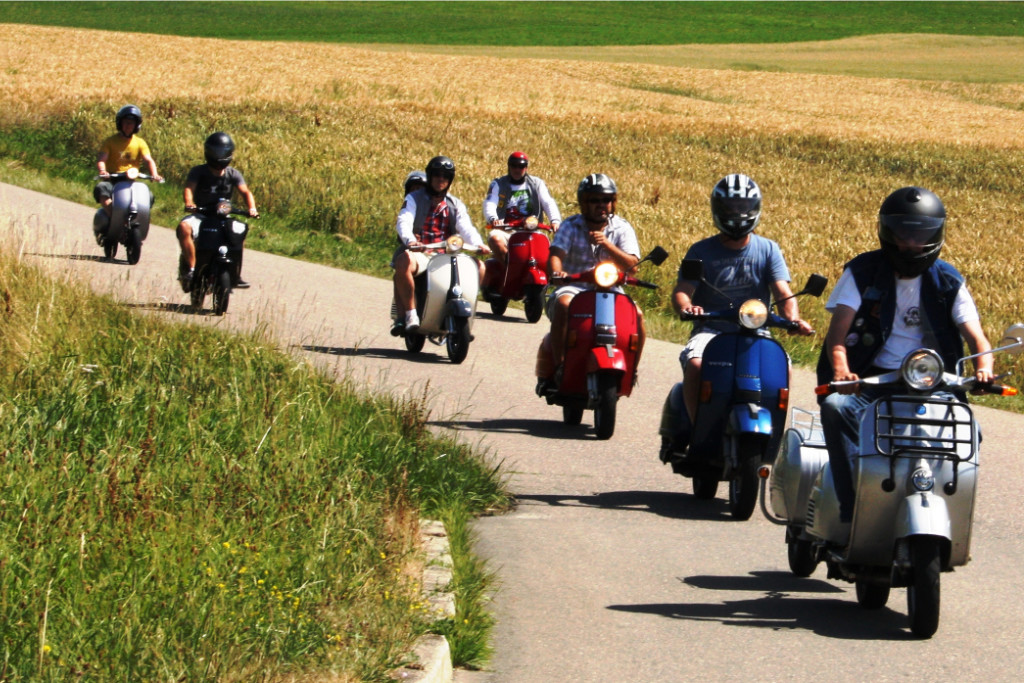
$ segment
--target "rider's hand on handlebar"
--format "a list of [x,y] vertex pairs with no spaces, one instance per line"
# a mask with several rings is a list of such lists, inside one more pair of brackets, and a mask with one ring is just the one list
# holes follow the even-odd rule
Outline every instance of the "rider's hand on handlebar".
[[253,218],[259,218],[259,213],[257,209],[255,208],[250,208],[248,212],[248,215]]
[[792,335],[811,336],[815,334],[814,329],[806,321],[802,320],[790,321],[796,324],[788,329],[788,333]]
[[198,207],[195,205],[186,205],[185,204],[184,209],[187,213],[189,213],[193,214],[198,212]]
[[102,171],[98,173],[98,177],[101,179],[106,180],[110,178],[110,173],[107,171]]
[[680,316],[683,320],[691,316],[698,316],[703,315],[704,311],[703,307],[697,306],[691,306],[693,305],[680,309]]
[[[858,374],[847,371],[843,372],[838,372],[834,373],[833,382],[852,382],[860,379]],[[842,394],[850,394],[859,393],[860,388],[859,385],[853,384],[855,385],[843,385],[835,387],[835,392]]]
[[481,245],[478,249],[479,253],[486,255],[488,255],[492,253],[492,251],[489,247],[485,245]]

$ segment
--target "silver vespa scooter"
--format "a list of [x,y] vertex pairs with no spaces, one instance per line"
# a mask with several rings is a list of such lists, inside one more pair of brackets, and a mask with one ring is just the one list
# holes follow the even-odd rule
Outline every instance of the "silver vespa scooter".
[[[979,385],[973,377],[962,377],[965,362],[983,354],[961,358],[954,374],[944,372],[942,360],[934,350],[919,349],[907,355],[898,370],[841,384],[897,388],[895,393],[869,404],[860,427],[861,453],[851,465],[856,494],[852,523],[840,522],[838,503],[818,414],[795,409],[792,427],[786,431],[781,452],[773,468],[762,467],[761,508],[768,519],[786,527],[789,566],[796,576],[809,577],[822,560],[827,564],[829,578],[855,583],[858,603],[867,610],[884,607],[892,587],[906,587],[910,630],[918,637],[930,638],[939,624],[940,573],[968,563],[974,509],[980,437],[978,425],[969,404],[953,395],[974,391],[1013,396],[1017,390],[996,384]],[[1024,324],[1011,325],[995,352],[1020,353],[1024,348]],[[831,393],[841,385],[837,382],[817,388],[819,394]]]

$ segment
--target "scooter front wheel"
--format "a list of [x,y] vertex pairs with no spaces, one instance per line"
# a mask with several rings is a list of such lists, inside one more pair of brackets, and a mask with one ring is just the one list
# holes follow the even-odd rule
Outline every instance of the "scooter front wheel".
[[909,538],[911,569],[912,575],[907,591],[908,616],[912,633],[921,638],[929,638],[937,631],[940,611],[940,572],[941,568],[939,539],[931,536],[917,536]]
[[746,435],[734,437],[735,458],[738,464],[729,483],[729,500],[730,512],[733,518],[739,521],[745,521],[750,518],[756,505],[759,486],[758,470],[761,462],[761,442]]
[[231,273],[224,269],[218,276],[213,289],[213,310],[216,315],[224,315],[227,310],[231,293]]
[[142,244],[137,229],[131,229],[128,234],[128,239],[126,245],[126,257],[129,265],[135,265],[139,262],[141,255],[141,250]]
[[528,322],[535,323],[542,317],[544,310],[544,304],[543,287],[539,286],[532,286],[527,289],[524,302],[524,311]]
[[604,374],[598,377],[598,400],[595,410],[594,420],[597,438],[601,440],[611,439],[615,429],[619,376]]
[[462,317],[450,317],[451,325],[450,332],[446,338],[446,347],[448,356],[451,362],[455,364],[460,364],[466,359],[468,352],[471,339],[468,322],[468,318]]

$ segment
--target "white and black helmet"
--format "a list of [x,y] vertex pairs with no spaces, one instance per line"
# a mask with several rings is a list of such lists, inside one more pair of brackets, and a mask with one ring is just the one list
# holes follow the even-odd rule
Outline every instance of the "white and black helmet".
[[754,231],[759,222],[761,211],[762,200],[760,188],[750,177],[739,173],[726,175],[713,188],[710,199],[711,210],[716,227],[730,238],[738,240]]
[[582,207],[585,201],[586,195],[599,195],[609,197],[613,200],[617,198],[617,188],[615,183],[608,175],[601,173],[594,173],[587,176],[579,183],[577,191],[577,202]]

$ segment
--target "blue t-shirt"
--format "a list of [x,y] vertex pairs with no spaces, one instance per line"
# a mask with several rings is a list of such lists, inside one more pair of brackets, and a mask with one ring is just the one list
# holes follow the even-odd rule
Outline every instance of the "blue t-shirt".
[[[709,237],[692,245],[686,254],[685,259],[699,259],[703,261],[704,278],[727,296],[727,301],[717,292],[697,281],[692,281],[696,286],[692,300],[694,305],[710,311],[725,308],[731,303],[736,308],[744,301],[755,298],[762,300],[768,306],[771,302],[771,283],[778,281],[789,282],[790,276],[779,246],[772,240],[756,235],[751,235],[751,240],[744,248],[737,250],[730,249],[723,245],[718,236]],[[706,322],[702,325],[718,329],[728,329],[735,326],[726,323]]]

